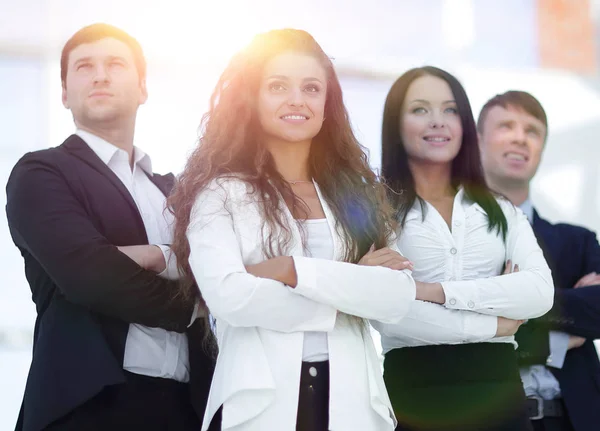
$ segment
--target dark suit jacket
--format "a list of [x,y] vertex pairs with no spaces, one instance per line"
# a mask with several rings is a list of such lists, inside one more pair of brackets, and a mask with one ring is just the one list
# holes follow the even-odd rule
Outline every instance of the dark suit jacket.
[[[203,322],[199,320],[188,329],[194,303],[175,296],[179,285],[142,268],[118,250],[117,246],[148,244],[145,228],[135,203],[126,188],[114,174],[78,136],[73,135],[58,147],[26,154],[14,167],[7,185],[7,214],[11,236],[24,258],[25,270],[38,316],[35,324],[32,361],[17,430],[37,431],[65,415],[109,385],[123,383],[125,379],[122,367],[129,322],[183,333],[188,331],[193,404],[199,416],[203,416],[214,364],[213,360],[199,347],[202,342]],[[167,196],[174,183],[173,175],[156,175],[148,177]]]
[[[595,233],[584,228],[567,224],[552,224],[541,218],[535,211],[533,227],[553,274],[555,286],[555,302],[551,312],[539,319],[533,320],[524,325],[517,335],[524,330],[539,330],[543,335],[542,339],[547,343],[549,330],[556,330],[583,337],[588,339],[582,347],[568,350],[562,369],[549,367],[560,383],[561,391],[572,423],[576,431],[597,431],[600,427],[600,364],[593,340],[600,337],[600,286],[592,286],[573,289],[573,287],[582,276],[594,271],[600,274],[600,248]],[[519,357],[536,357],[535,348],[519,339]]]

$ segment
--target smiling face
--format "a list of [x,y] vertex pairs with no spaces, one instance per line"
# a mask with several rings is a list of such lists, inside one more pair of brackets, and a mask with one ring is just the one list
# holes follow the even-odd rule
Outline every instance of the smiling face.
[[450,164],[460,150],[462,139],[462,128],[461,121],[453,94],[448,83],[443,79],[429,75],[425,75],[414,80],[409,87],[403,104],[400,129],[403,143],[409,159],[411,163],[419,163]]
[[71,110],[77,126],[92,131],[105,124],[111,122],[134,121],[138,107],[146,101],[147,95],[144,80],[140,79],[135,63],[131,49],[123,42],[113,38],[104,38],[92,43],[80,44],[69,53],[67,74],[63,85],[62,100],[65,107]]
[[500,185],[507,184],[522,186],[526,186],[535,174],[540,162],[546,135],[546,128],[542,122],[521,108],[509,105],[505,108],[496,104],[487,113],[481,128],[480,145],[483,167],[491,183]]
[[320,132],[324,118],[324,114],[327,90],[327,78],[325,70],[315,57],[308,55],[290,52],[276,56],[267,63],[264,69],[258,94],[257,112],[261,128],[268,142],[309,142]]

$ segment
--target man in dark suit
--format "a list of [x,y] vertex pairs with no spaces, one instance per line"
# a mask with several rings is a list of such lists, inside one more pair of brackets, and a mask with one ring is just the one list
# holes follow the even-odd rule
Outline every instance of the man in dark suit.
[[32,360],[17,428],[24,431],[55,430],[67,431],[120,430],[200,430],[214,365],[213,356],[204,348],[210,333],[207,329],[205,313],[196,298],[179,294],[178,269],[170,249],[172,216],[165,208],[166,198],[174,183],[174,176],[153,174],[149,156],[133,145],[137,109],[147,98],[145,79],[146,67],[142,49],[136,40],[121,30],[105,24],[95,24],[79,30],[66,44],[62,51],[61,72],[64,106],[71,110],[77,131],[58,147],[26,154],[15,166],[7,184],[7,215],[11,234],[24,259],[26,274],[37,310]]
[[547,316],[524,323],[517,334],[518,352],[522,367],[521,375],[528,400],[532,424],[535,430],[558,430],[597,431],[600,427],[600,365],[593,340],[600,337],[600,248],[595,233],[584,228],[567,224],[552,224],[541,218],[533,208],[529,194],[529,185],[538,167],[545,144],[548,126],[545,112],[539,101],[529,94],[521,91],[510,91],[494,97],[485,104],[478,119],[478,127],[482,161],[490,187],[504,195],[525,212],[531,223],[553,273],[555,285],[555,305]]

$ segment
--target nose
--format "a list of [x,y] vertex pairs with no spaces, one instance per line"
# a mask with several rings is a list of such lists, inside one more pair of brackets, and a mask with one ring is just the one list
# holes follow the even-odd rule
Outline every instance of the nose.
[[429,126],[434,129],[439,129],[445,127],[445,125],[444,121],[442,117],[439,113],[433,112],[430,119]]
[[299,107],[303,107],[305,105],[304,94],[301,89],[297,88],[299,89],[293,89],[290,93],[288,101],[289,106]]
[[94,78],[93,77],[94,84],[103,83],[107,83],[110,81],[110,77],[104,65],[101,64],[96,66]]
[[514,143],[520,145],[526,145],[527,141],[526,142],[527,136],[526,131],[521,127],[515,127],[514,131],[513,142]]

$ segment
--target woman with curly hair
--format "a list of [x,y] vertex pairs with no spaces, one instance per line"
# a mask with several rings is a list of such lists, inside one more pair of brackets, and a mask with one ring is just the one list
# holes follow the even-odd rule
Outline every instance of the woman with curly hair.
[[219,353],[203,427],[205,431],[216,412],[222,407],[222,430],[394,430],[395,421],[381,375],[380,364],[369,331],[368,318],[393,323],[403,318],[418,291],[410,274],[411,264],[389,245],[394,243],[395,226],[383,186],[369,167],[365,153],[353,134],[342,98],[342,91],[332,63],[314,39],[305,31],[285,29],[257,35],[248,47],[235,55],[217,83],[203,127],[199,145],[189,159],[170,200],[176,219],[173,249],[188,282],[182,293],[197,295],[191,281],[195,278],[204,302],[215,319]]

